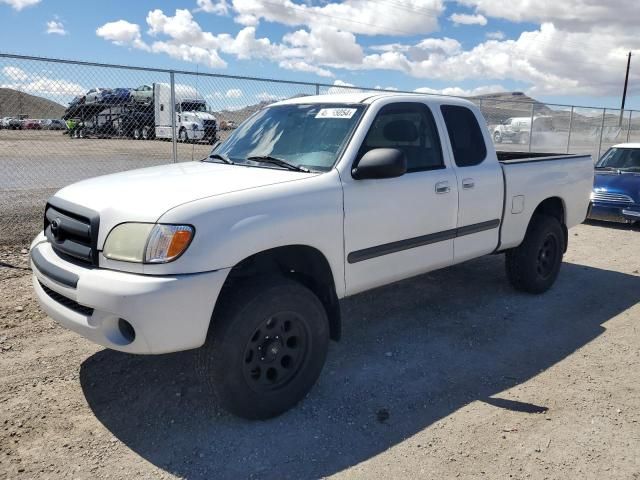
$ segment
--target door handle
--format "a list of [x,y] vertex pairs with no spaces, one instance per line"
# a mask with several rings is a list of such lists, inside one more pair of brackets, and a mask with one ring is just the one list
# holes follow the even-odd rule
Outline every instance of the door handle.
[[444,181],[443,182],[439,182],[435,184],[435,192],[438,194],[444,194],[449,192],[450,191],[450,187],[448,182]]
[[474,188],[475,184],[473,179],[469,178],[467,178],[462,180],[462,185],[463,189],[469,189]]

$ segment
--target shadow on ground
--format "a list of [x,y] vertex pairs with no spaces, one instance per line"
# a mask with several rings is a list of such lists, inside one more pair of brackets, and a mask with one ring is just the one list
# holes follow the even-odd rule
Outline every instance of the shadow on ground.
[[501,392],[542,372],[603,333],[603,323],[640,301],[640,277],[566,263],[554,288],[542,297],[514,293],[505,280],[502,256],[488,257],[372,291],[344,301],[344,333],[342,342],[332,345],[327,364],[318,384],[301,404],[279,418],[264,422],[246,422],[222,412],[204,393],[203,386],[193,372],[191,352],[157,357],[132,356],[108,350],[100,351],[82,363],[81,382],[87,401],[98,419],[129,448],[164,470],[188,478],[315,478],[335,473],[373,457],[476,399],[528,415],[544,412],[547,406],[495,398]]

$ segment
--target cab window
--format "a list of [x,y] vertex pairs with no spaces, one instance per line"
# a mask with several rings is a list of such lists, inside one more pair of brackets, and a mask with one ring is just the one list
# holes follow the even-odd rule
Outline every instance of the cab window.
[[397,103],[384,106],[377,115],[367,134],[358,154],[358,159],[370,150],[378,148],[397,148],[405,153],[407,161],[407,172],[414,172],[444,168],[442,152],[440,141],[432,113],[427,106],[421,103],[410,103]]

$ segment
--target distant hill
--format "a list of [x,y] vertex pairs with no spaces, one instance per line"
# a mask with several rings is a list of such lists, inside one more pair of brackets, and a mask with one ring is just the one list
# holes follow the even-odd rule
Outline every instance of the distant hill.
[[0,118],[8,116],[13,116],[17,117],[22,115],[28,118],[61,118],[65,110],[64,106],[45,98],[8,88],[0,88]]

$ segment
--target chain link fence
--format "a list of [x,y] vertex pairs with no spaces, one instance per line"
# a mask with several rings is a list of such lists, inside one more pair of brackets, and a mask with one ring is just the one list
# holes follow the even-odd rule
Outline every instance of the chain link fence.
[[[173,162],[197,160],[206,157],[215,141],[223,140],[245,119],[268,104],[292,97],[320,94],[376,90],[365,88],[115,65],[0,54],[0,245],[25,244],[39,231],[44,203],[57,189],[74,182],[99,175]],[[589,153],[596,158],[614,143],[640,140],[640,112],[546,104],[524,100],[517,94],[497,94],[470,99],[480,107],[497,149],[557,153]]]

